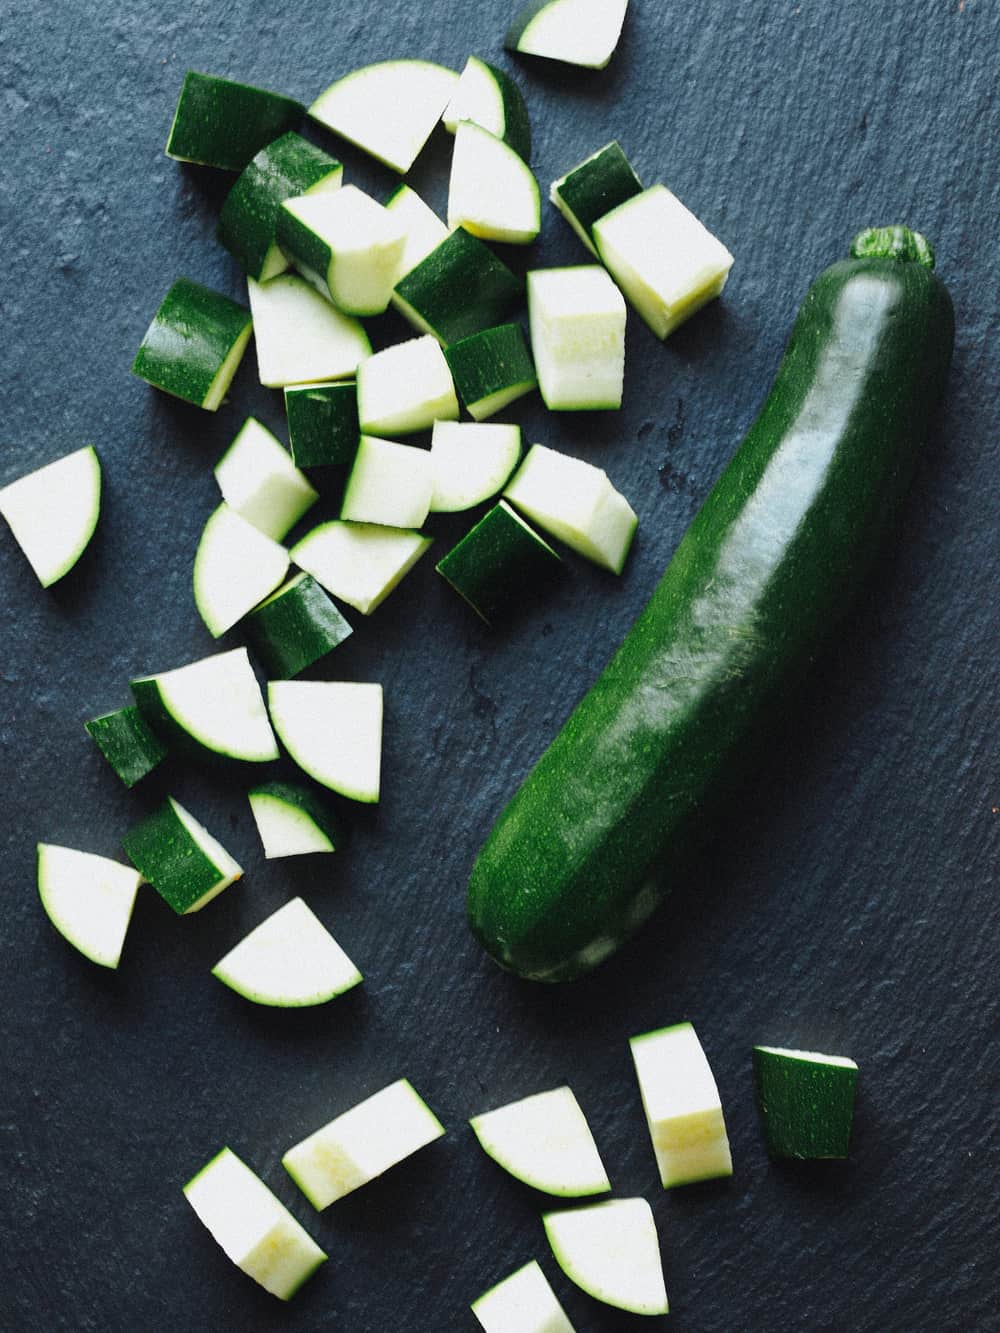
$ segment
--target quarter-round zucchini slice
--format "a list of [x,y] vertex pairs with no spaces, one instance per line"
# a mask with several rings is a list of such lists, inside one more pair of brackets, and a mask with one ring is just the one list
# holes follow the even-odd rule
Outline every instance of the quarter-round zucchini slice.
[[523,283],[482,241],[460,226],[397,283],[393,303],[400,312],[419,332],[432,334],[445,346],[479,331],[502,323],[509,310],[523,295]]
[[301,785],[282,782],[270,782],[254,788],[248,792],[248,799],[267,860],[305,854],[334,852],[341,841],[339,827],[331,812],[313,791]]
[[546,1214],[542,1220],[554,1255],[565,1275],[595,1299],[617,1308],[643,1315],[661,1315],[669,1312],[655,1222],[648,1202],[642,1198],[616,1199]]
[[294,761],[320,784],[362,804],[379,802],[382,741],[383,697],[380,684],[320,681],[271,681],[268,685],[268,704],[274,728]]
[[254,418],[250,416],[214,468],[214,476],[224,499],[229,506],[272,540],[280,542],[320,496],[296,465],[288,452],[270,431]]
[[306,535],[290,552],[294,563],[309,573],[330,593],[366,615],[371,614],[394,589],[429,548],[433,539],[420,532],[335,520],[319,526]]
[[487,1291],[470,1307],[486,1333],[575,1333],[570,1323],[537,1261],[532,1261]]
[[530,160],[531,148],[530,124],[526,104],[518,86],[505,72],[474,55],[470,55],[442,119],[446,129],[453,134],[461,122],[472,122],[505,141],[526,162]]
[[517,425],[456,422],[436,422],[433,429],[430,456],[433,489],[430,508],[432,512],[454,512],[469,509],[498,493],[509,479],[521,456],[521,428]]
[[101,494],[101,468],[94,446],[86,446],[20,478],[0,489],[0,512],[43,587],[48,587],[63,577],[75,566],[92,538],[99,518]]
[[164,803],[126,833],[121,841],[126,853],[139,871],[177,914],[190,914],[198,911],[243,875],[242,868],[203,825],[171,796]]
[[295,100],[260,88],[189,70],[183,83],[165,151],[168,156],[181,161],[241,172],[260,149],[299,123],[305,113],[305,107]]
[[294,898],[256,927],[214,966],[211,974],[230,988],[254,1003],[276,1007],[308,1007],[326,1003],[363,981],[362,975],[301,897]]
[[131,705],[87,721],[84,725],[87,732],[95,742],[105,759],[127,788],[131,788],[157,766],[166,756],[166,748],[152,731],[136,706]]
[[236,648],[160,674],[132,680],[131,687],[139,708],[155,731],[183,749],[251,762],[264,762],[278,758],[277,745],[267,717],[263,699],[245,648]]
[[359,321],[341,312],[299,275],[283,274],[264,284],[248,279],[249,300],[253,314],[259,381],[268,388],[346,378],[354,375],[360,362],[371,353],[371,342]]
[[356,385],[354,381],[288,386],[283,390],[292,458],[298,467],[334,466],[352,463],[360,438]]
[[550,186],[550,199],[593,255],[598,256],[592,232],[595,222],[642,191],[641,182],[617,141],[612,141],[584,160]]
[[239,621],[283,581],[289,565],[288,551],[223,502],[210,516],[203,531],[194,561],[193,586],[195,604],[209,632],[217,638]]
[[454,71],[428,61],[407,59],[387,61],[359,68],[332,84],[308,108],[311,117],[402,174],[409,170],[441,117],[458,83],[458,76]]
[[557,1196],[577,1197],[608,1192],[611,1186],[588,1124],[575,1096],[567,1085],[537,1094],[470,1119],[470,1124],[483,1150],[513,1176],[536,1189]]
[[628,0],[530,0],[513,20],[503,43],[508,50],[595,69],[607,67],[618,44],[626,15]]
[[847,1158],[849,1149],[858,1067],[850,1058],[794,1049],[757,1046],[753,1050],[753,1066],[756,1091],[769,1154],[774,1158],[819,1159]]
[[43,908],[56,930],[81,953],[95,963],[108,968],[117,968],[142,877],[136,870],[104,857],[58,845],[39,843],[37,849],[37,884]]
[[558,555],[511,507],[502,501],[485,514],[465,537],[442,558],[435,568],[485,622],[491,624],[516,606],[532,600],[564,566]]
[[[345,486],[341,507],[341,519],[408,529],[419,527],[427,518],[433,486],[430,455],[425,449],[363,434]],[[441,352],[433,339],[427,339],[436,352]]]
[[169,289],[151,323],[133,360],[132,373],[162,391],[213,412],[219,408],[241,362],[253,328],[250,312],[243,306],[223,295],[187,278],[180,278]]
[[456,389],[466,408],[475,421],[484,421],[538,386],[533,361],[520,324],[511,323],[474,334],[446,348],[445,355],[454,380]]
[[[400,261],[396,280],[397,284],[446,239],[449,233],[448,227],[415,191],[406,184],[400,184],[386,201],[385,208],[405,227],[404,249]],[[391,301],[392,305],[397,306],[397,297],[394,291]]]
[[433,337],[425,336],[388,347],[369,358],[359,367],[357,381],[359,419],[362,432],[374,435],[405,435],[428,429],[438,420],[456,420],[460,413],[451,371],[442,349]]
[[461,226],[475,236],[508,244],[529,244],[537,237],[541,227],[541,207],[538,183],[530,168],[514,149],[500,138],[470,121],[463,121],[456,128],[448,197],[448,226]]
[[245,627],[254,650],[271,678],[292,678],[320,659],[353,633],[351,626],[315,579],[301,571],[254,609],[247,618]]

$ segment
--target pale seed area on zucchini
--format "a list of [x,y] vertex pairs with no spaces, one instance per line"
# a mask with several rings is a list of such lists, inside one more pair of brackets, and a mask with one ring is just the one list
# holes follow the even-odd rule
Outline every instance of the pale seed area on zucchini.
[[608,1192],[611,1186],[587,1121],[571,1088],[564,1086],[536,1094],[472,1118],[470,1124],[483,1150],[511,1175],[534,1188],[556,1196],[577,1197]]
[[552,1252],[566,1276],[592,1297],[614,1307],[642,1315],[661,1315],[669,1312],[656,1227],[651,1208],[644,1198],[610,1200],[546,1214],[543,1221]]
[[379,802],[382,747],[383,695],[380,684],[349,682],[280,680],[268,683],[268,707],[275,730],[294,762],[319,784],[362,804]]

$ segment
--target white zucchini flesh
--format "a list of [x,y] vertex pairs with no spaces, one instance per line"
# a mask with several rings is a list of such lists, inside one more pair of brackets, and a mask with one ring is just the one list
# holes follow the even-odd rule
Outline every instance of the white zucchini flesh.
[[306,811],[277,796],[263,792],[249,792],[248,798],[254,820],[263,846],[266,860],[318,853],[332,853],[335,849],[333,841]]
[[685,1023],[632,1038],[630,1043],[642,1100],[663,1188],[732,1175],[732,1158],[718,1088],[705,1054],[691,1023]]
[[282,1158],[283,1165],[314,1206],[320,1210],[378,1176],[444,1134],[444,1128],[407,1079],[401,1079],[345,1112],[290,1149]]
[[144,679],[155,682],[161,706],[177,726],[209,750],[235,759],[262,762],[278,758],[278,747],[269,722],[262,695],[245,648],[241,647]]
[[291,551],[291,558],[297,566],[309,573],[330,593],[366,615],[371,614],[398,585],[430,547],[433,539],[420,532],[390,529],[376,525],[351,523],[335,520],[312,530]]
[[[405,245],[403,223],[374,199],[352,184],[338,191],[287,199],[282,206],[320,246],[328,257],[325,270],[317,274],[327,286],[331,300],[341,310],[351,315],[368,316],[379,314],[387,308],[396,281]],[[307,267],[302,270],[308,279],[315,271]],[[290,257],[296,262],[296,253],[290,249]]]
[[566,1276],[594,1298],[617,1308],[643,1315],[656,1315],[669,1313],[655,1222],[648,1202],[640,1198],[610,1200],[544,1215],[543,1222],[553,1253]]
[[430,454],[424,449],[363,434],[342,496],[341,519],[409,529],[420,527],[428,516],[433,485]]
[[444,128],[454,135],[459,124],[466,121],[475,123],[499,138],[504,136],[506,116],[502,90],[488,65],[477,57],[470,55],[460,76],[453,95],[442,117]]
[[308,109],[310,116],[403,175],[409,170],[441,117],[457,85],[458,74],[435,63],[418,60],[393,60],[363,67],[350,73],[327,88]]
[[470,1123],[484,1151],[513,1176],[538,1190],[565,1197],[576,1197],[606,1192],[611,1186],[587,1121],[571,1088],[565,1086],[531,1096],[473,1118]]
[[320,681],[271,681],[268,685],[268,704],[274,728],[295,763],[322,785],[362,804],[379,801],[382,745],[383,695],[380,684]]
[[433,488],[430,506],[432,512],[455,512],[469,509],[498,493],[509,479],[521,456],[521,429],[517,425],[450,422],[436,422],[433,427],[430,461]]
[[263,284],[248,278],[248,290],[253,322],[260,382],[268,388],[346,378],[354,375],[360,362],[371,353],[371,342],[360,322],[338,310],[298,274],[284,274]]
[[252,416],[245,423],[213,470],[223,498],[230,507],[272,540],[279,542],[320,496],[305,476],[295,465],[290,455],[273,434]]
[[605,269],[595,265],[531,271],[527,283],[531,343],[541,394],[549,410],[609,409],[621,407],[624,377],[626,310],[625,299]]
[[536,1261],[532,1261],[499,1283],[474,1302],[471,1309],[486,1333],[574,1333],[573,1327],[557,1299],[541,1268]]
[[504,492],[505,497],[549,534],[563,541],[579,554],[614,573],[621,574],[639,521],[628,502],[614,487],[604,471],[584,461],[537,444],[530,451]]
[[37,883],[42,906],[55,929],[84,956],[100,966],[117,968],[142,877],[135,869],[104,857],[58,845],[39,843],[37,850]]
[[[446,239],[449,229],[419,195],[407,185],[400,185],[384,205],[388,212],[402,224],[404,231],[404,248],[398,267],[397,283],[419,264]],[[392,305],[397,303],[393,294]]]
[[[550,0],[542,5],[536,0],[523,11],[526,18],[517,36],[508,33],[507,46],[516,51],[595,69],[603,69],[608,65],[618,45],[627,10],[628,0]],[[515,27],[520,26],[520,16],[515,19]]]
[[593,224],[594,240],[601,259],[634,307],[661,340],[722,291],[735,258],[664,185],[656,185],[620,205]]
[[184,1195],[200,1220],[233,1263],[279,1299],[288,1300],[327,1256],[258,1176],[230,1148],[225,1148],[184,1187]]
[[289,558],[288,551],[223,502],[210,516],[204,528],[194,560],[193,587],[195,604],[210,633],[217,638],[234,625],[280,585],[288,570]]
[[0,511],[43,588],[50,586],[70,571],[82,555],[95,531],[99,516],[101,493],[101,469],[96,449],[86,446],[20,478],[0,489]]
[[357,380],[359,418],[362,432],[374,435],[404,435],[428,429],[438,420],[456,420],[459,415],[459,406],[450,369],[440,345],[434,337],[427,335],[390,346],[370,357],[359,366]]
[[363,979],[359,971],[304,901],[298,897],[291,900],[261,923],[219,961],[212,970],[213,976],[252,1002],[272,1007],[309,1007],[325,1003],[359,984]]
[[541,208],[539,187],[531,169],[515,151],[500,138],[470,121],[464,121],[456,127],[448,197],[448,225],[452,228],[460,226],[480,238],[511,244],[529,244],[538,236],[541,226]]

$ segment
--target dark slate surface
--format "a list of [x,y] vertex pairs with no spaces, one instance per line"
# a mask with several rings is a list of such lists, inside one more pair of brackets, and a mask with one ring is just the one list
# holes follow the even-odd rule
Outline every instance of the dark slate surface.
[[[636,0],[612,68],[595,75],[512,61],[500,51],[508,0],[257,5],[9,3],[2,28],[3,427],[0,481],[94,440],[105,464],[106,504],[93,549],[60,587],[42,593],[5,530],[0,534],[4,804],[0,1137],[5,1167],[0,1324],[5,1330],[461,1330],[475,1327],[467,1303],[516,1266],[537,1255],[580,1331],[639,1327],[574,1290],[546,1252],[537,1199],[477,1151],[467,1116],[566,1080],[580,1095],[619,1193],[648,1195],[658,1218],[676,1333],[998,1328],[990,1255],[996,1212],[997,999],[996,552],[1000,376],[989,336],[997,330],[996,230],[1000,207],[995,90],[1000,14],[989,2],[673,4]],[[131,357],[162,294],[180,272],[240,296],[240,273],[212,239],[225,179],[161,155],[177,91],[188,66],[274,87],[307,101],[347,69],[395,53],[461,64],[470,49],[515,71],[529,101],[542,184],[615,135],[646,179],[664,178],[738,256],[725,298],[662,346],[630,315],[626,406],[619,415],[548,418],[534,400],[518,413],[530,436],[605,465],[641,515],[640,538],[621,582],[576,560],[562,595],[491,636],[425,563],[330,661],[330,674],[386,685],[385,798],[379,810],[354,810],[351,850],[299,864],[265,864],[237,782],[180,769],[133,795],[119,787],[82,730],[83,718],[125,701],[128,676],[181,664],[212,650],[188,591],[194,543],[215,497],[210,467],[248,411],[281,428],[281,398],[258,387],[251,354],[217,417],[163,399],[127,374]],[[958,341],[949,397],[897,539],[835,647],[789,707],[753,782],[727,813],[699,875],[619,959],[572,988],[541,990],[502,975],[478,951],[464,927],[464,879],[493,817],[623,634],[760,403],[804,287],[866,223],[907,220],[932,237],[958,312]],[[179,919],[144,891],[118,975],[102,973],[70,950],[44,920],[33,885],[33,844],[39,837],[115,856],[123,831],[168,787],[214,828],[248,868],[245,880],[197,918]],[[627,1036],[684,1016],[695,1020],[721,1085],[737,1170],[731,1183],[660,1192],[630,1065]],[[243,1154],[331,1252],[331,1263],[286,1309],[228,1265],[183,1201],[179,1186],[224,1142]],[[280,1169],[281,1151],[333,1114],[406,1074],[449,1125],[448,1138],[318,1218]],[[752,1106],[749,1048],[755,1040],[852,1053],[862,1068],[853,1160],[817,1171],[768,1164]],[[207,974],[223,951],[293,891],[302,891],[368,975],[362,989],[318,1012],[256,1010]],[[449,140],[438,134],[410,177],[436,207],[445,206]],[[572,234],[548,207],[534,265],[583,261]],[[392,178],[345,150],[350,179],[384,191]],[[468,525],[459,518],[435,523],[440,551]],[[389,318],[376,328],[382,343],[404,335]]]

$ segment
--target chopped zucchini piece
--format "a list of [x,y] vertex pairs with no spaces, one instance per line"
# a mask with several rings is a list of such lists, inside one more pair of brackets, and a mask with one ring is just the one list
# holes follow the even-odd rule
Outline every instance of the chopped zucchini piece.
[[546,1214],[543,1221],[553,1253],[564,1273],[583,1290],[596,1299],[617,1308],[643,1315],[665,1314],[669,1312],[656,1227],[651,1208],[644,1198],[610,1200]]
[[[396,280],[397,284],[445,240],[449,233],[449,229],[417,193],[405,184],[400,184],[386,201],[385,207],[405,228],[404,250],[400,262]],[[390,303],[398,308],[398,300],[395,290]]]
[[261,148],[297,125],[305,114],[305,107],[295,100],[266,90],[189,70],[185,76],[165,150],[167,155],[176,160],[241,172]]
[[530,244],[537,236],[541,227],[541,205],[538,184],[530,168],[514,149],[497,136],[470,121],[464,121],[456,127],[449,188],[448,223],[450,227],[461,226],[477,237],[509,244]]
[[473,122],[506,142],[526,162],[530,161],[531,149],[530,125],[526,104],[518,86],[505,72],[471,54],[468,59],[452,97],[442,117],[445,128],[453,134],[461,122]]
[[272,433],[254,418],[249,417],[215,467],[214,476],[224,499],[229,506],[268,537],[280,542],[319,497],[317,491],[295,465],[288,453]]
[[595,69],[607,67],[618,44],[626,15],[628,0],[530,0],[516,16],[506,34],[504,44],[508,50]]
[[141,879],[137,871],[105,857],[51,844],[39,843],[37,847],[37,884],[42,905],[51,923],[64,938],[93,963],[112,969],[117,969]]
[[357,385],[359,419],[362,432],[381,435],[405,435],[428,429],[438,420],[456,420],[460,413],[450,368],[442,350],[433,337],[425,336],[391,346],[371,356],[358,368]]
[[267,860],[306,854],[334,852],[341,841],[340,829],[331,812],[313,791],[301,785],[281,782],[270,782],[249,790],[248,799]]
[[251,612],[246,619],[245,626],[253,648],[271,678],[292,678],[330,652],[352,633],[352,628],[322,588],[308,573],[298,573]]
[[270,538],[223,502],[210,516],[203,531],[195,557],[193,573],[193,592],[196,608],[212,636],[217,638],[238,622],[281,583],[288,571],[289,557],[285,548]]
[[383,695],[380,684],[322,681],[282,681],[268,683],[268,704],[274,727],[294,762],[320,784],[353,800],[371,804],[379,801],[382,741]]
[[105,759],[127,788],[131,788],[157,766],[166,756],[167,750],[150,728],[135,705],[130,705],[85,722],[85,729],[95,742]]
[[241,867],[206,829],[171,796],[164,803],[126,833],[122,841],[126,853],[139,871],[177,914],[196,913],[243,874]]
[[593,238],[593,224],[615,208],[642,192],[641,182],[617,141],[612,141],[580,163],[550,186],[550,199],[591,253],[599,257]]
[[100,463],[94,446],[87,446],[23,476],[0,489],[0,512],[42,586],[49,587],[67,574],[77,563],[91,540],[99,519],[102,483]]
[[420,333],[428,333],[447,345],[487,328],[501,324],[509,309],[522,297],[523,283],[478,239],[460,226],[396,284],[394,305]]
[[567,1085],[533,1095],[471,1119],[470,1124],[483,1150],[511,1175],[538,1190],[564,1197],[577,1197],[608,1192],[611,1186],[588,1124],[575,1096]]
[[433,429],[430,457],[433,486],[431,512],[452,512],[466,510],[490,498],[502,489],[519,461],[521,450],[521,429],[518,425],[436,422]]
[[538,386],[535,368],[521,326],[517,324],[506,324],[471,335],[445,349],[445,354],[457,391],[470,415],[477,421],[484,421]]
[[839,1159],[848,1157],[858,1073],[858,1065],[849,1058],[791,1049],[755,1045],[753,1049],[753,1067],[757,1096],[769,1154],[775,1158],[816,1159]]
[[212,975],[252,1003],[281,1008],[303,1008],[326,1003],[357,985],[363,980],[362,975],[301,897],[294,898],[258,925],[213,967]]
[[622,399],[624,374],[626,307],[621,293],[603,268],[593,265],[531,271],[527,279],[529,317],[532,348],[541,394],[549,410],[591,410],[620,408]]
[[472,529],[437,565],[437,570],[487,624],[491,624],[514,606],[528,600],[563,567],[559,556],[502,500],[484,516]]
[[352,463],[360,438],[356,384],[351,381],[285,387],[284,396],[292,457],[297,467],[334,466]]
[[303,537],[290,553],[295,564],[309,573],[330,593],[366,615],[371,614],[408,573],[431,545],[432,539],[420,532],[333,520],[319,526]]
[[266,386],[273,387],[340,379],[354,375],[360,362],[371,353],[370,339],[361,324],[335,307],[299,275],[284,274],[264,284],[248,279],[249,298],[252,311],[260,382]]
[[[344,520],[403,528],[419,528],[428,515],[433,484],[430,454],[423,449],[363,434],[344,491],[340,516]],[[437,344],[427,339],[438,352]]]
[[532,1261],[487,1291],[470,1308],[486,1333],[575,1333],[573,1328],[536,1260]]
[[213,412],[220,406],[240,364],[253,328],[250,311],[223,295],[186,278],[179,278],[167,292],[143,339],[132,364],[132,373],[160,390]]

